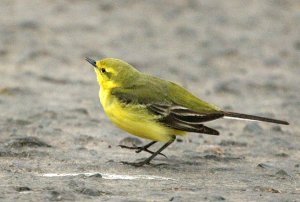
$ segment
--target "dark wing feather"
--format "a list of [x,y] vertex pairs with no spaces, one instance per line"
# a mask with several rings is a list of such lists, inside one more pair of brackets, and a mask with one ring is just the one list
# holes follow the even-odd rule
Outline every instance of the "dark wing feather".
[[201,114],[184,107],[175,105],[159,104],[151,104],[147,105],[149,110],[154,113],[163,117],[159,119],[159,121],[169,127],[179,130],[190,132],[203,133],[213,135],[219,135],[219,132],[213,129],[207,127],[202,124],[204,122],[209,121],[223,117],[223,113],[217,113]]

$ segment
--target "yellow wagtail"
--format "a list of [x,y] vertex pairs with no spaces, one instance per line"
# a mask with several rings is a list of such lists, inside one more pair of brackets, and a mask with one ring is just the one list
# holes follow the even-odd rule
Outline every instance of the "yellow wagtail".
[[[149,163],[154,157],[160,154],[167,147],[176,140],[176,135],[183,135],[187,132],[191,132],[202,133],[212,135],[219,135],[218,131],[203,125],[204,122],[210,121],[221,118],[229,118],[260,121],[288,125],[288,122],[269,118],[225,111],[198,98],[177,84],[149,75],[141,73],[129,64],[119,59],[109,58],[97,61],[89,58],[85,59],[94,66],[98,82],[101,88],[99,92],[100,101],[105,112],[112,122],[119,127],[132,134],[140,137],[152,140],[152,142],[141,147],[131,147],[120,145],[122,148],[135,149],[137,153],[144,151],[151,153],[150,157],[143,161],[136,163],[122,162],[124,163],[136,166],[142,166]],[[147,149],[158,141],[166,143],[154,153]]]

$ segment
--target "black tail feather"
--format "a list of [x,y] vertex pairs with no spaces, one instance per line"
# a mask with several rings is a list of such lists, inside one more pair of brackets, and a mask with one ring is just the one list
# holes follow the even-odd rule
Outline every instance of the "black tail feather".
[[285,121],[279,120],[263,117],[251,115],[238,113],[232,112],[224,112],[224,117],[227,118],[225,117],[238,118],[248,120],[254,120],[258,121],[274,123],[278,124],[289,125],[289,123]]

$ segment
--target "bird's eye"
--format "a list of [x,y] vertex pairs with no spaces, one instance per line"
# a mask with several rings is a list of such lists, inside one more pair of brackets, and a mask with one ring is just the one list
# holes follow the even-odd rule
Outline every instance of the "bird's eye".
[[104,73],[106,72],[105,68],[101,68],[101,72]]

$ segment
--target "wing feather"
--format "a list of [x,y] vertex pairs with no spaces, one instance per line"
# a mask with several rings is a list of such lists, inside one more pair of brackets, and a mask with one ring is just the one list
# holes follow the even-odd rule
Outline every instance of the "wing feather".
[[219,135],[219,132],[215,130],[205,126],[201,123],[208,121],[216,119],[223,117],[223,113],[215,113],[203,114],[196,112],[184,107],[175,105],[157,104],[149,104],[148,109],[154,113],[163,117],[158,120],[162,123],[172,128],[189,132],[203,133],[213,135]]

